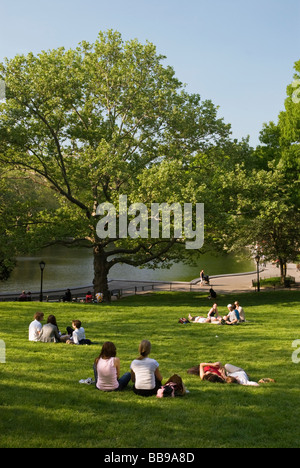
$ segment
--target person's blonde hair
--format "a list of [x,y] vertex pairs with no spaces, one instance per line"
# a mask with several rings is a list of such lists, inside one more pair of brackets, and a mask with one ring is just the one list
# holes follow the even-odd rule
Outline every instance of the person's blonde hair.
[[151,350],[151,345],[150,341],[146,340],[142,340],[139,346],[139,355],[140,353],[139,359],[142,359],[146,357],[150,354]]

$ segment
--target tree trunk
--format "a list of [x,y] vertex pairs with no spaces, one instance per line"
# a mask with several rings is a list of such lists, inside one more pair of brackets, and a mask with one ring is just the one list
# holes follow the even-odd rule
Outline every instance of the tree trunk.
[[110,301],[110,294],[108,286],[108,274],[109,270],[107,261],[105,253],[101,245],[98,245],[93,248],[94,260],[94,278],[93,282],[94,288],[94,294],[98,293],[102,293],[104,301]]
[[280,271],[281,279],[281,283],[284,284],[285,284],[285,280],[287,272],[287,268],[286,261],[280,257],[279,256]]

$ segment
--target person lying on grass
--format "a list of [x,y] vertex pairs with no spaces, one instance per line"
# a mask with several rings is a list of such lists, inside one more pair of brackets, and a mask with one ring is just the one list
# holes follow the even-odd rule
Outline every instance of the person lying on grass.
[[217,383],[233,383],[242,385],[247,386],[259,386],[259,383],[275,382],[275,380],[267,378],[261,379],[258,383],[251,381],[245,370],[239,367],[235,366],[231,364],[226,364],[224,367],[219,361],[214,363],[201,363],[200,365],[193,368],[188,371],[190,373],[195,374],[200,376],[201,380]]
[[214,317],[214,316],[205,317],[201,316],[194,316],[194,317],[189,314],[188,318],[190,322],[195,323],[208,323],[221,324],[222,317],[218,316]]

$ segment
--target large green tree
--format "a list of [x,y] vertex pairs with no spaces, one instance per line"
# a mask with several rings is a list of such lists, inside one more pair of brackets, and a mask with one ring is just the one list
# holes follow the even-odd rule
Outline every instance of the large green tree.
[[[217,108],[209,101],[201,101],[200,96],[187,93],[171,67],[162,65],[164,57],[157,55],[155,46],[151,43],[141,44],[136,40],[124,42],[119,32],[100,33],[94,45],[83,41],[75,50],[56,49],[38,54],[19,55],[0,65],[0,76],[6,83],[6,102],[0,106],[0,161],[15,168],[20,168],[36,176],[57,195],[60,205],[58,209],[44,209],[37,217],[34,229],[28,229],[26,235],[39,239],[41,245],[60,242],[66,245],[82,245],[94,250],[94,292],[102,291],[108,298],[107,276],[111,267],[119,262],[134,265],[157,264],[179,256],[178,246],[183,245],[183,240],[171,235],[169,239],[133,239],[121,238],[117,235],[103,239],[98,237],[96,228],[99,220],[97,207],[104,202],[118,206],[119,195],[127,195],[129,205],[134,202],[152,203],[201,201],[196,184],[191,183],[185,168],[186,160],[199,153],[204,153],[225,142],[231,129],[217,115]],[[159,180],[159,191],[154,192]]]

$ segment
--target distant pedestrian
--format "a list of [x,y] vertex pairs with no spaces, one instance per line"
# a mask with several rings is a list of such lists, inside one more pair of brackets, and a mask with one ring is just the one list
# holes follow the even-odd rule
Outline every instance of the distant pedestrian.
[[204,276],[205,278],[204,271],[205,270],[201,270],[200,275],[200,285],[202,286],[204,282]]

